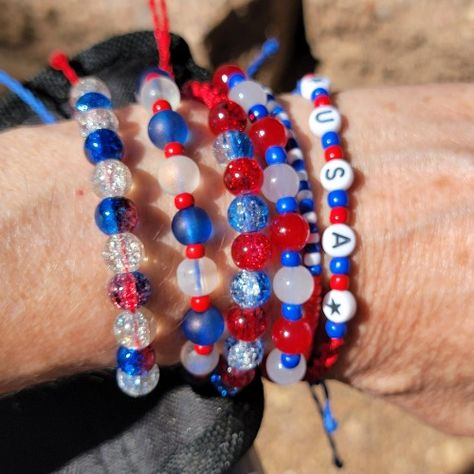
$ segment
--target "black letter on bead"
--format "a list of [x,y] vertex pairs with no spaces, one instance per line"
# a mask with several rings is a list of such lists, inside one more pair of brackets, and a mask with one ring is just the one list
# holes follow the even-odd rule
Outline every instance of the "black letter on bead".
[[[344,168],[338,167],[333,170],[327,169],[325,174],[327,179],[330,180],[332,180],[336,178],[338,174],[339,174],[341,178],[344,176],[345,172]],[[333,172],[330,174],[331,170]]]
[[[324,123],[336,121],[332,115],[333,111],[331,110],[323,110],[316,114],[315,118],[317,122]],[[320,115],[321,116],[326,114],[330,114],[329,117],[329,118],[324,119],[320,119]]]
[[332,232],[332,234],[335,238],[335,243],[332,248],[336,248],[340,246],[344,245],[350,242],[351,240],[351,238],[340,234],[336,232]]

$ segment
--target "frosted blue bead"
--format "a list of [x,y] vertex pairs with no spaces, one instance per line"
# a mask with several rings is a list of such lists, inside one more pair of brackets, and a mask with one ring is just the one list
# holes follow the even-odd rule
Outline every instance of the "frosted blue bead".
[[247,134],[236,130],[229,130],[219,134],[214,143],[213,148],[214,157],[219,164],[223,165],[227,165],[228,161],[239,158],[246,157],[253,157],[254,153],[252,143]]
[[220,312],[215,307],[211,307],[203,312],[197,312],[191,309],[185,314],[182,325],[183,332],[186,338],[195,344],[202,345],[211,345],[217,342],[224,332],[224,320]]
[[296,355],[282,353],[280,359],[281,359],[281,363],[285,368],[290,369],[295,368],[299,364],[301,359],[301,355],[299,354],[294,354]]
[[124,197],[109,197],[102,200],[98,205],[95,212],[95,220],[97,225],[101,231],[108,235],[111,235],[124,232],[132,232],[138,221],[138,216],[135,204],[130,200]]
[[262,229],[267,226],[269,215],[269,210],[267,204],[258,196],[249,194],[236,197],[231,203],[228,209],[228,221],[234,230],[241,233],[246,232],[254,232]]
[[271,294],[271,283],[267,274],[263,272],[242,270],[234,275],[231,281],[230,292],[233,301],[243,309],[255,308],[264,304],[269,298]]
[[204,243],[209,239],[212,234],[212,223],[206,211],[202,208],[191,206],[177,212],[173,218],[171,226],[173,234],[180,243],[184,245]]
[[172,110],[164,110],[153,115],[148,124],[148,131],[149,137],[153,144],[162,150],[169,142],[177,142],[184,145],[188,139],[189,131],[186,122],[180,114]]
[[257,367],[262,361],[264,353],[264,349],[263,342],[259,339],[249,342],[238,340],[232,337],[228,337],[225,342],[224,347],[224,354],[230,367],[240,370],[250,370]]
[[96,92],[88,92],[80,97],[76,102],[75,105],[76,110],[83,112],[93,109],[99,108],[108,109],[112,109],[112,103],[110,99],[106,96],[100,93]]
[[84,152],[91,163],[96,164],[101,161],[109,159],[122,159],[123,155],[123,144],[116,132],[109,129],[99,129],[90,133],[87,137],[84,144]]

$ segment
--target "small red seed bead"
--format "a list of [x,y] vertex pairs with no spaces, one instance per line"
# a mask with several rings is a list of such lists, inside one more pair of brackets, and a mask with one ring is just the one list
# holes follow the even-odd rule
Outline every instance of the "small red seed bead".
[[210,298],[209,294],[204,296],[192,297],[191,300],[191,307],[194,311],[199,312],[203,312],[210,308]]
[[344,157],[344,153],[343,148],[339,145],[332,145],[325,149],[324,152],[325,160],[328,161],[334,159],[339,159]]
[[341,347],[344,345],[344,339],[338,338],[331,338],[329,342],[329,350],[332,351],[336,351]]
[[325,368],[329,368],[333,366],[336,363],[339,356],[337,353],[325,358],[324,363]]
[[329,96],[325,95],[321,95],[317,97],[316,98],[313,103],[314,107],[317,107],[325,105],[331,105],[331,101]]
[[211,354],[211,353],[213,350],[214,346],[212,345],[196,345],[198,344],[194,345],[194,350],[197,354],[205,356]]
[[349,287],[349,277],[346,275],[341,275],[332,275],[330,279],[330,288],[334,290],[338,290],[343,291],[348,289]]
[[188,193],[182,193],[175,196],[175,207],[180,210],[185,208],[192,207],[194,204],[194,198],[192,194]]
[[312,343],[312,338],[313,334],[310,325],[303,319],[292,321],[279,317],[274,324],[272,332],[272,338],[275,345],[282,352],[289,354],[305,354],[310,350]]
[[161,111],[167,110],[171,110],[171,106],[169,102],[165,100],[161,99],[159,99],[153,103],[152,109],[153,113],[157,113]]
[[169,142],[169,143],[165,145],[164,150],[165,157],[169,158],[170,157],[176,155],[182,155],[184,152],[184,148],[182,144],[178,142]]
[[203,244],[190,244],[186,246],[186,248],[185,253],[187,258],[191,259],[195,259],[202,258],[205,254],[205,248]]
[[349,213],[347,208],[343,207],[336,207],[330,210],[330,222],[333,224],[341,223],[345,223],[347,222]]

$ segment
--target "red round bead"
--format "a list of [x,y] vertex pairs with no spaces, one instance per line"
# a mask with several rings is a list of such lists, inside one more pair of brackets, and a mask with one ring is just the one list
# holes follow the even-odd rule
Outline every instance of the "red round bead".
[[211,108],[209,112],[208,119],[210,130],[216,135],[228,130],[233,130],[244,131],[247,124],[247,115],[240,105],[231,101],[227,101],[223,102],[220,102]]
[[190,207],[194,205],[194,198],[192,194],[188,193],[183,193],[176,195],[174,200],[176,208],[181,210]]
[[205,248],[203,244],[190,244],[186,246],[186,248],[185,253],[187,258],[191,259],[195,259],[202,258],[205,254]]
[[243,309],[237,306],[232,307],[227,314],[227,327],[230,334],[237,339],[249,342],[254,340],[263,335],[267,327],[268,321],[264,311],[262,308],[248,309]]
[[293,213],[288,213],[279,215],[273,219],[271,226],[271,241],[279,248],[285,250],[293,250],[297,251],[302,249],[305,245],[309,237],[309,227],[307,222],[299,214]]
[[169,102],[163,99],[159,99],[153,103],[152,109],[153,113],[156,113],[165,110],[171,110],[171,106]]
[[146,347],[140,351],[141,356],[143,359],[143,368],[147,371],[149,371],[154,365],[156,361],[155,353],[152,347],[148,346]]
[[339,145],[332,145],[327,148],[324,151],[325,160],[328,161],[334,159],[339,159],[344,157],[344,153],[343,148]]
[[258,193],[263,183],[264,174],[260,165],[256,160],[249,158],[241,158],[230,161],[226,168],[224,175],[224,183],[227,188],[232,194],[237,195],[247,193]]
[[275,345],[282,352],[289,354],[305,354],[311,347],[313,334],[310,325],[302,319],[295,321],[290,321],[280,316],[273,325],[272,338]]
[[265,117],[253,124],[249,131],[249,136],[253,143],[256,153],[260,156],[264,156],[266,150],[271,146],[276,146],[285,147],[287,139],[286,130],[278,119],[271,117]]
[[177,142],[170,142],[165,145],[164,150],[165,157],[169,158],[169,157],[177,155],[182,155],[184,152],[184,147],[181,143]]
[[221,376],[223,384],[230,389],[231,388],[242,388],[246,386],[251,383],[256,373],[255,369],[247,370],[241,370],[229,367],[224,359],[221,359],[217,371],[220,376]]
[[191,300],[191,307],[194,311],[199,312],[203,312],[210,308],[210,304],[211,302],[209,294],[204,296],[200,296],[192,297]]
[[314,107],[317,107],[325,105],[331,105],[331,101],[329,96],[325,95],[319,95],[313,102]]
[[336,207],[331,209],[330,214],[330,222],[333,224],[341,223],[345,223],[347,222],[349,213],[347,208],[343,207]]
[[334,290],[342,290],[340,291],[347,290],[349,287],[349,277],[346,275],[341,275],[332,275],[330,279],[330,288]]
[[218,67],[214,73],[212,79],[212,85],[217,88],[221,92],[227,92],[228,90],[227,82],[232,74],[237,73],[245,74],[242,69],[235,65],[229,64],[225,64]]
[[270,240],[264,234],[257,232],[253,233],[244,233],[235,238],[231,247],[231,254],[234,261],[237,266],[242,269],[254,271],[262,269],[267,262],[271,258],[272,250],[272,246]]
[[194,345],[194,350],[197,354],[205,356],[211,354],[213,350],[214,346],[212,345]]

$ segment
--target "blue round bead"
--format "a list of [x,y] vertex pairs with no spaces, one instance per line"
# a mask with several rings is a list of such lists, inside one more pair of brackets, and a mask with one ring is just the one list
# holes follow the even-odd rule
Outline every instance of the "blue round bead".
[[248,114],[249,118],[252,123],[260,119],[268,116],[269,114],[268,110],[264,105],[260,104],[256,104],[250,108],[248,112]]
[[245,80],[245,76],[242,73],[236,72],[229,76],[227,83],[228,88],[231,89],[237,85],[239,83]]
[[301,256],[299,252],[295,251],[285,251],[281,253],[280,261],[283,266],[293,267],[297,266],[301,264]]
[[289,213],[294,212],[296,212],[298,208],[298,203],[295,197],[292,196],[289,196],[278,199],[276,203],[276,209],[279,214]]
[[182,329],[186,338],[195,344],[202,345],[211,345],[217,342],[224,332],[224,320],[220,312],[215,307],[211,307],[203,312],[197,312],[192,309],[188,310],[185,315],[182,324]]
[[265,159],[268,165],[278,164],[283,163],[285,163],[287,159],[287,154],[284,148],[279,146],[272,146],[268,148],[267,149],[265,153]]
[[101,161],[108,159],[116,159],[121,160],[123,156],[124,148],[121,140],[117,133],[109,129],[99,129],[90,133],[87,137],[84,144],[84,150],[87,157],[91,163],[96,164]]
[[348,197],[348,193],[344,190],[336,190],[329,192],[327,198],[328,205],[332,208],[337,207],[347,207],[348,205],[349,198]]
[[311,94],[311,101],[313,101],[318,97],[322,95],[327,96],[329,95],[328,91],[326,89],[322,88],[315,88]]
[[302,305],[292,304],[282,303],[281,306],[282,314],[284,318],[289,320],[294,321],[301,319],[303,315],[303,312]]
[[347,257],[333,257],[330,262],[330,270],[332,274],[342,274],[346,275],[350,273],[350,259]]
[[227,166],[227,161],[244,157],[253,157],[254,154],[253,145],[247,134],[236,130],[229,130],[221,133],[215,140],[213,148],[214,154],[219,163]]
[[247,309],[255,308],[264,304],[269,298],[271,294],[271,283],[270,279],[266,273],[258,271],[254,272],[243,270],[234,275],[231,281],[230,288],[230,293],[234,302],[242,308]]
[[255,232],[266,227],[268,223],[269,211],[267,204],[258,196],[250,194],[236,197],[231,203],[228,209],[228,221],[232,228],[238,232]]
[[344,337],[347,331],[347,325],[344,323],[335,323],[331,321],[327,320],[325,324],[325,329],[327,334],[330,338],[334,338],[339,339]]
[[75,109],[81,112],[85,112],[89,110],[99,108],[112,109],[112,103],[110,99],[106,96],[100,93],[96,92],[88,92],[80,97],[75,104]]
[[95,212],[95,220],[97,225],[101,231],[108,235],[133,231],[138,221],[138,216],[135,204],[130,200],[124,197],[109,197],[102,200],[98,205]]
[[148,124],[148,135],[153,144],[162,150],[169,142],[178,142],[184,145],[188,139],[189,131],[186,122],[180,114],[172,110],[164,110],[153,115]]
[[290,369],[295,368],[299,364],[301,359],[301,355],[299,354],[294,354],[296,355],[282,353],[280,359],[282,364],[285,368]]
[[230,367],[240,370],[250,370],[256,368],[262,361],[264,354],[264,347],[261,339],[257,339],[253,341],[249,342],[238,340],[232,337],[228,337],[225,341],[224,346],[224,354]]
[[117,353],[117,364],[119,368],[129,375],[141,375],[144,371],[144,364],[143,357],[140,351],[123,346],[119,346]]
[[173,218],[171,226],[173,234],[178,241],[183,245],[198,244],[204,243],[209,239],[212,234],[212,223],[206,211],[199,207],[192,206],[178,211]]
[[333,145],[339,145],[340,143],[340,139],[338,133],[334,132],[327,132],[322,136],[321,141],[323,149],[325,149]]

